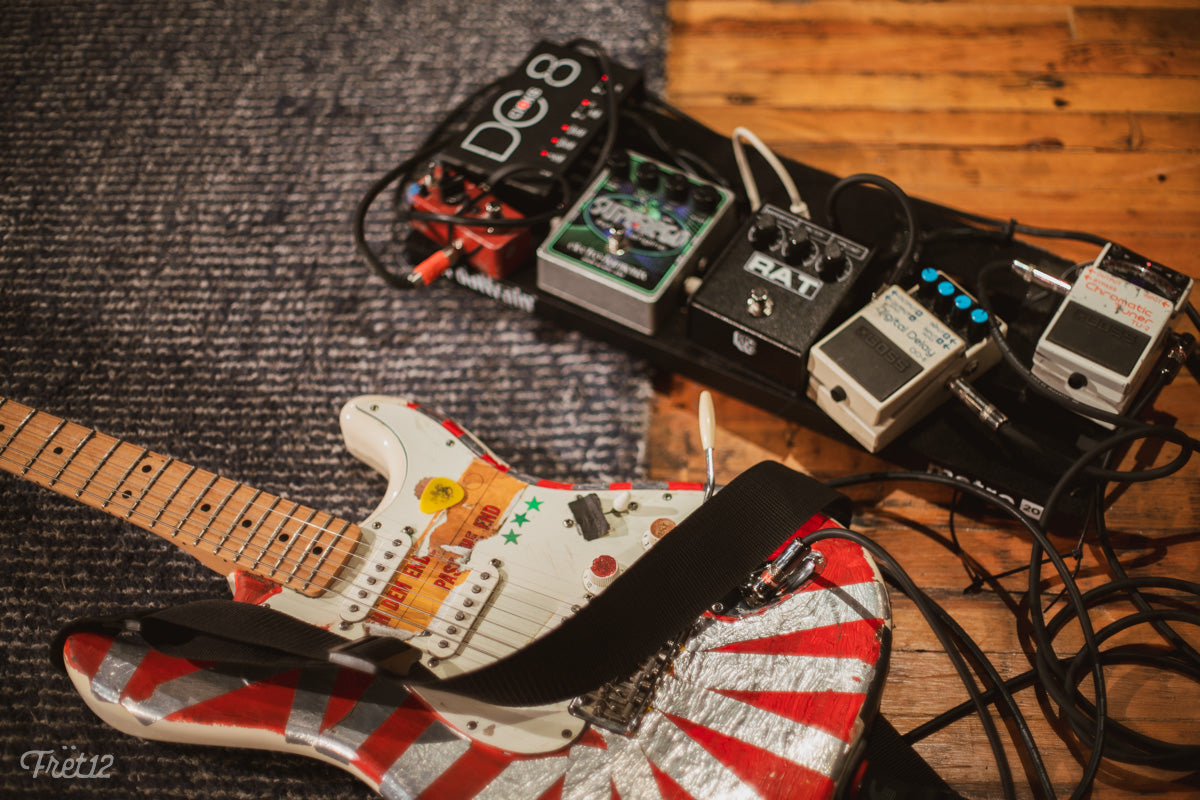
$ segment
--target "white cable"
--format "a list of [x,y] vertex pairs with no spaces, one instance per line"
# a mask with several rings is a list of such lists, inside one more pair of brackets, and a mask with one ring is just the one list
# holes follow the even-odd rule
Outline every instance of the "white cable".
[[794,214],[809,219],[811,215],[807,204],[803,201],[791,176],[777,156],[750,130],[743,127],[736,127],[731,137],[735,159],[753,211],[762,205],[758,189],[748,162],[743,141],[748,142],[759,152],[775,172],[792,202],[789,211]]

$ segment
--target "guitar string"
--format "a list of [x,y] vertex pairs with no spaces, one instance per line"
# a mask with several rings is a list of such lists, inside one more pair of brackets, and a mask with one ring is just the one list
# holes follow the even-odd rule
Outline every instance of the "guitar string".
[[[157,517],[147,514],[138,508],[150,493],[139,496],[134,504],[127,506],[117,500],[118,495],[125,499],[132,499],[117,494],[117,489],[128,479],[123,480],[114,487],[105,486],[97,480],[103,471],[103,464],[99,465],[95,477],[90,481],[85,482],[81,488],[65,479],[71,471],[71,462],[67,462],[55,482],[63,485],[69,489],[81,489],[82,493],[86,493],[97,499],[101,497],[103,493],[96,493],[92,488],[111,489],[112,499],[105,502],[106,506],[113,507],[120,511],[128,511],[127,519],[135,515],[140,516],[156,524],[161,522],[167,530],[172,530],[176,533],[186,532],[185,525],[189,523],[204,528],[199,522],[190,520],[188,516],[175,512],[170,512],[169,508],[163,507],[163,513],[171,513],[179,518],[179,524],[173,526],[163,520],[161,514]],[[19,449],[11,447],[12,443],[11,439],[0,453],[0,455],[12,464],[28,471],[32,471],[48,479],[53,477],[46,473],[33,469],[34,464],[40,465],[40,461],[36,454],[21,453]],[[579,596],[570,597],[566,600],[558,596],[543,591],[539,588],[510,582],[514,588],[521,589],[549,599],[557,604],[554,608],[532,606],[545,613],[549,613],[551,619],[558,615],[562,607],[579,600]],[[303,565],[303,560],[294,558],[282,558],[271,568],[272,574],[276,571],[287,572],[281,568],[286,563],[295,563],[291,573],[292,580],[305,581],[310,584],[315,583],[318,571],[310,568],[310,576],[306,579],[301,579],[296,573]],[[533,625],[539,625],[539,620],[531,617],[524,617],[511,610],[493,605],[488,614],[505,614],[518,620]],[[427,586],[431,580],[431,576],[436,576],[438,570],[429,568],[430,564],[453,564],[449,560],[430,555],[431,561],[426,566],[427,571],[419,581]],[[529,639],[529,633],[502,624],[495,620],[489,620],[489,625],[499,629],[508,631],[524,639]],[[436,616],[437,612],[431,612],[412,604],[401,604],[397,606],[412,611],[431,620]],[[512,647],[509,643],[477,630],[472,634],[471,639],[478,637],[489,640],[504,647]],[[403,620],[404,615],[385,612],[381,609],[374,609],[376,613],[383,617],[402,622],[417,627],[416,623]],[[491,658],[498,658],[502,656],[490,652],[480,647],[470,645],[464,642],[463,649],[472,649]],[[7,455],[10,450],[19,454],[27,456],[24,462],[18,462]],[[258,558],[268,551],[270,544],[275,539],[272,537],[267,540],[266,546],[260,546],[261,551]],[[327,589],[334,596],[352,600],[347,592],[337,592]],[[299,504],[294,504],[293,511],[284,516],[291,520],[297,520],[302,518],[293,515],[295,508],[300,508]],[[133,460],[134,466],[148,455],[158,455],[147,452],[142,453],[138,458]],[[357,558],[365,561],[365,557],[355,556],[352,552],[342,551],[347,553],[347,562],[351,558]],[[325,572],[320,575],[331,580],[336,579],[336,574]],[[217,545],[224,551],[236,554],[232,547]],[[554,573],[534,569],[533,572],[556,577]],[[396,576],[403,575],[403,563],[397,566]],[[202,492],[198,500],[211,490],[211,483],[208,489]],[[238,487],[251,488],[232,480]],[[267,516],[274,504],[267,506],[259,506],[268,508]],[[208,545],[212,543],[201,537],[201,541]],[[237,489],[227,494],[230,499]],[[458,565],[454,564],[457,570],[462,568]],[[119,444],[125,444],[118,440],[114,440]],[[540,626],[538,632],[533,635],[540,635]],[[319,539],[320,533],[313,540]],[[242,542],[235,539],[235,544]],[[249,558],[248,554],[240,557]],[[235,566],[237,558],[233,559]],[[244,513],[237,516],[244,517]],[[314,527],[309,522],[309,527]],[[277,498],[277,502],[283,498]],[[335,518],[330,514],[331,519]],[[326,531],[331,529],[322,529]]]
[[[264,512],[264,518],[250,529],[259,530],[269,515],[278,514],[284,517],[283,521],[276,525],[277,533],[289,522],[298,522],[302,531],[315,529],[316,533],[311,540],[316,543],[323,534],[330,533],[335,537],[335,543],[326,549],[346,556],[343,563],[347,566],[352,566],[354,560],[366,561],[368,557],[358,555],[351,549],[342,548],[338,545],[344,540],[343,532],[350,523],[331,515],[325,525],[332,521],[344,523],[341,529],[336,531],[330,527],[324,527],[314,524],[312,520],[318,513],[329,513],[315,511],[305,519],[295,513],[297,509],[306,508],[297,504],[286,514],[275,509],[275,505],[285,499],[275,495],[267,495],[277,499],[272,503],[257,503],[258,496],[267,493],[259,491],[252,498],[254,502],[250,503],[236,516],[241,520],[252,516],[251,510]],[[133,460],[133,464],[119,483],[110,493],[112,497],[104,501],[103,505],[117,505],[122,511],[129,511],[131,516],[135,511],[145,517],[151,517],[140,510],[140,506],[155,499],[157,487],[163,476],[161,472],[150,476],[142,493],[135,498],[123,498],[133,500],[132,508],[116,503],[117,489],[130,478],[134,467],[146,458],[164,459],[163,467],[172,462],[187,468],[189,465],[125,442],[121,440],[76,424],[75,427],[89,432],[79,441],[86,441],[90,433],[114,442],[114,447],[105,458],[111,457],[120,445],[142,450],[137,458]],[[224,502],[231,500],[236,493],[242,489],[252,492],[256,491],[251,487],[232,479],[224,478],[209,472],[193,468],[173,492],[177,492],[196,479],[192,472],[201,477],[208,475],[211,479],[197,495],[187,515],[176,512],[181,522],[173,528],[177,532],[185,532],[184,524],[192,524],[202,529],[201,541],[212,544],[203,538],[203,529],[212,524],[225,510],[219,507],[205,524],[191,518],[192,512],[203,498],[214,490],[218,482],[225,481],[233,485],[233,489],[224,493],[225,498]],[[564,601],[560,596],[542,591],[538,586],[513,583],[514,587],[528,591],[546,598],[555,604],[553,608],[538,607],[539,611],[556,613]],[[89,488],[97,484],[106,489],[111,488],[98,483],[97,478],[105,477],[101,474],[105,465],[103,459],[85,483]],[[560,578],[559,573],[534,567],[524,567],[523,571],[548,578]],[[330,580],[337,578],[335,573],[319,571],[310,568],[309,583],[314,582],[318,576]],[[295,561],[296,569],[302,567],[305,559],[289,559],[278,561],[274,566],[273,571],[282,571],[283,564]],[[71,454],[56,482],[62,482],[61,478],[69,473],[78,453]],[[24,453],[27,464],[47,449],[53,437],[48,437],[47,443],[34,454]],[[459,564],[445,557],[431,555],[436,564],[445,565],[450,564],[461,569]],[[240,539],[233,536],[237,529],[230,525],[231,534],[227,537],[237,543],[249,544],[257,534],[251,534],[251,540]],[[170,511],[169,506],[174,497],[172,493],[156,506],[166,512]],[[31,412],[36,416],[46,416],[50,423],[63,421],[43,412]],[[264,547],[260,545],[264,554],[269,551],[272,538],[268,536],[268,542]],[[11,437],[4,446],[5,450],[10,449],[15,437]],[[304,580],[295,575],[294,569],[292,577],[298,581]],[[223,547],[227,552],[233,549],[229,547]],[[0,407],[5,403],[0,398]],[[288,548],[285,553],[290,553],[292,549]],[[199,547],[197,543],[192,547]],[[579,599],[575,596],[572,600]],[[159,493],[157,497],[163,497]]]
[[[523,616],[514,611],[493,604],[488,613],[488,628],[511,633],[523,642],[529,641],[540,635],[544,624],[537,619]],[[474,630],[460,646],[463,651],[472,651],[492,659],[498,659],[515,649],[511,643],[487,632],[486,628]],[[373,609],[376,614],[386,620],[391,620],[426,631],[427,625],[432,623],[437,616],[437,610],[431,611],[412,603],[398,603],[398,608],[409,611],[426,618],[426,626],[405,618],[405,613],[394,613],[381,608]],[[539,627],[534,634],[504,624],[494,618],[498,614],[513,617],[517,620]],[[506,649],[507,653],[497,653],[472,643],[478,639],[482,639]],[[512,587],[525,589],[552,599],[560,599],[530,587],[524,587],[514,583]],[[328,590],[329,594],[344,599],[352,599],[348,592]],[[428,576],[437,574],[436,570],[430,569],[419,582],[427,586],[431,580]],[[183,526],[173,526],[164,523],[164,528],[169,530],[184,531]],[[403,564],[397,564],[396,576],[403,575]],[[149,519],[150,515],[135,510],[134,515]],[[552,618],[556,614],[551,609],[538,607],[542,611],[547,612]],[[124,510],[128,510],[115,502],[109,504]],[[95,497],[100,496],[86,489],[85,492]],[[232,547],[222,547],[224,551],[233,552]],[[16,463],[3,456],[10,463]],[[329,572],[326,576],[333,577]],[[565,601],[559,604],[565,606]],[[68,484],[70,488],[76,488]],[[443,561],[439,563],[451,563]],[[418,636],[424,635],[418,632]]]
[[[162,508],[164,512],[170,511],[169,504],[174,501],[175,493],[186,496],[180,489],[184,488],[187,484],[207,476],[211,479],[193,498],[194,502],[187,514],[174,513],[181,519],[180,525],[174,526],[176,533],[185,532],[184,524],[192,524],[202,529],[213,524],[220,515],[224,513],[225,508],[219,508],[206,524],[191,518],[195,509],[204,507],[197,504],[206,496],[214,492],[222,493],[227,503],[237,492],[244,489],[250,492],[257,492],[253,499],[237,516],[234,524],[237,525],[239,519],[246,519],[255,515],[251,512],[263,511],[264,517],[277,514],[283,517],[283,521],[276,525],[276,532],[280,531],[288,522],[298,522],[302,530],[313,530],[317,533],[312,537],[314,541],[327,532],[334,536],[336,542],[326,549],[344,555],[347,566],[354,560],[366,561],[368,557],[357,555],[353,549],[339,548],[339,544],[344,538],[344,525],[339,531],[327,525],[333,521],[345,523],[346,521],[329,514],[329,520],[319,525],[311,521],[319,513],[327,513],[317,511],[305,518],[295,513],[299,509],[313,510],[296,503],[293,509],[285,513],[277,510],[275,504],[285,499],[279,496],[256,490],[246,484],[203,470],[194,468],[179,482],[178,487],[166,496],[158,493],[158,486],[163,476],[160,474],[152,475],[147,482],[146,490],[135,498],[131,497],[123,498],[133,500],[132,508],[143,516],[150,517],[138,507],[161,497],[161,502],[157,503],[156,508]],[[173,462],[181,467],[191,467],[185,463],[144,449],[134,461],[134,466],[143,459],[150,458],[162,459],[166,462]],[[105,466],[102,461],[100,467],[83,482],[89,489],[94,486],[104,489],[112,488],[99,483]],[[66,462],[63,474],[54,476],[54,482],[63,483],[62,477],[68,475],[75,463],[76,453]],[[137,449],[137,445],[130,444],[119,439],[84,428],[104,439],[111,440],[118,447],[122,445]],[[112,499],[106,498],[102,505],[107,506],[117,505],[122,511],[130,511],[130,507],[118,504],[116,498],[116,492],[114,488]],[[526,570],[544,576],[553,577],[558,574],[552,571],[530,568]],[[312,571],[309,582],[318,576],[333,579],[336,575],[326,572]],[[277,498],[274,503],[258,503],[258,496],[263,494]],[[234,488],[228,491],[218,490],[216,485],[222,481],[232,484]],[[26,463],[39,456],[40,452],[32,454],[23,452],[19,454],[26,456]],[[437,563],[460,565],[444,557],[438,557]],[[128,473],[118,484],[117,489],[134,476]],[[533,592],[539,591],[535,586],[517,586]],[[540,593],[553,600],[560,601],[557,596],[546,593]],[[248,542],[244,539],[234,539],[232,532],[229,538],[237,543]],[[3,448],[18,451],[11,446],[12,439]],[[251,529],[260,529],[264,523],[259,522]],[[269,542],[263,550],[268,550],[273,540],[268,536]],[[108,458],[115,454],[115,449],[109,453]],[[297,566],[302,565],[303,559],[299,559]],[[193,543],[191,547],[199,547],[199,543]],[[259,534],[251,534],[251,540]],[[86,473],[86,466],[80,466]],[[72,484],[69,488],[79,488]],[[200,540],[212,544],[207,539]],[[294,575],[295,580],[303,580]],[[50,417],[51,422],[57,419]],[[237,530],[231,526],[231,531]]]

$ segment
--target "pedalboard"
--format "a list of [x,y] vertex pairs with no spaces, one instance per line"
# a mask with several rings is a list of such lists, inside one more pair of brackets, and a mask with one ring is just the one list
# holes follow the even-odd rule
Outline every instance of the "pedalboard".
[[555,179],[564,177],[588,150],[589,144],[605,129],[621,103],[641,87],[642,73],[613,63],[606,72],[595,57],[575,48],[543,41],[537,44],[518,68],[503,79],[487,103],[467,122],[466,133],[439,152],[441,162],[481,181],[503,168],[529,167],[506,176],[505,187],[520,189],[532,195],[545,196],[555,188]]
[[[1036,468],[984,428],[970,404],[930,413],[954,391],[962,399],[975,392],[1066,456],[1081,453],[1105,433],[1094,421],[1025,395],[1020,379],[1002,365],[985,316],[969,294],[981,269],[988,264],[1031,262],[1053,277],[1072,276],[1071,261],[1016,238],[971,234],[953,211],[912,198],[913,215],[897,214],[895,195],[855,186],[842,193],[838,215],[853,222],[849,239],[812,202],[835,192],[840,179],[795,161],[780,159],[798,191],[762,194],[763,205],[751,213],[724,180],[736,174],[762,188],[777,170],[754,162],[743,172],[728,139],[643,91],[641,73],[608,62],[595,45],[540,43],[508,74],[452,117],[455,132],[430,151],[429,173],[406,175],[397,230],[417,276],[430,283],[437,268],[460,285],[517,309],[616,344],[670,372],[680,373],[825,435],[853,440],[897,465],[949,474],[985,488],[1035,513],[1058,477]],[[1192,286],[1186,277],[1113,246],[1060,292],[1074,294],[1056,306],[1052,295],[992,296],[1020,358],[1028,358],[1037,341],[1043,379],[1081,394],[1073,382],[1100,396],[1106,364],[1118,350],[1085,332],[1135,307],[1123,300],[1117,313],[1092,308],[1104,292],[1085,293],[1099,272],[1166,299],[1177,313]],[[1110,390],[1114,406],[1146,393],[1145,365],[1152,362],[1167,323],[1156,321],[1152,331],[1129,327],[1149,339]],[[922,270],[915,286],[888,286],[882,277],[896,262],[900,234],[910,233],[918,217],[919,258],[939,268]],[[816,209],[813,221],[786,210],[799,196]],[[1106,334],[1123,346],[1128,334],[1113,326]],[[486,225],[492,215],[526,222]],[[1112,283],[1109,299],[1130,290]],[[1083,514],[1067,497],[1063,511]],[[563,193],[571,198],[564,213],[557,204]]]
[[537,284],[540,289],[570,301],[644,334],[653,334],[669,311],[678,307],[683,280],[700,266],[707,253],[722,244],[733,224],[733,197],[727,190],[638,153],[620,151],[582,195],[537,251]]
[[1192,287],[1191,278],[1110,243],[1077,277],[1037,343],[1033,359],[1032,373],[1055,389],[1094,408],[1121,414],[1127,409],[1156,362],[1171,320],[1184,307]]
[[934,268],[922,269],[918,285],[907,291],[891,285],[814,346],[809,355],[808,396],[867,450],[875,453],[951,396],[947,386],[955,378],[972,378],[998,363],[1001,353],[990,335],[990,316],[958,284]]
[[688,315],[689,337],[698,344],[792,390],[804,391],[809,348],[856,296],[865,301],[860,279],[869,267],[872,254],[870,249],[769,203],[753,214],[719,257],[707,268],[702,285],[691,296]]

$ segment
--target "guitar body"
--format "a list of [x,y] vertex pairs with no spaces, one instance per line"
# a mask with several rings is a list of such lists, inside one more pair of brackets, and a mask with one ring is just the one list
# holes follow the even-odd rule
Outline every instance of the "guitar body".
[[[69,676],[88,705],[111,726],[143,738],[303,753],[338,765],[389,798],[829,798],[849,781],[865,726],[877,708],[888,648],[891,611],[878,571],[861,547],[828,539],[816,545],[826,564],[816,577],[756,608],[712,609],[663,658],[641,706],[625,729],[578,713],[567,702],[527,708],[500,707],[331,665],[271,671],[192,662],[151,651],[141,641],[79,632],[65,642],[64,658]],[[263,604],[353,639],[368,634],[398,636],[421,650],[423,664],[442,677],[469,671],[519,649],[578,610],[702,503],[703,487],[697,484],[565,485],[518,475],[462,428],[413,404],[382,397],[361,397],[346,405],[340,417],[348,448],[388,478],[384,500],[358,527],[347,525],[239,486],[225,487],[143,451],[115,470],[104,503],[125,497],[121,513],[144,527],[228,563],[235,599]],[[0,449],[6,467],[64,493],[71,464],[45,460],[58,450],[76,458],[93,446],[59,421],[19,410]],[[29,460],[13,462],[17,437],[52,431],[37,447],[20,442]],[[82,492],[108,469],[106,456],[85,465]],[[797,523],[800,533],[835,524],[817,516]],[[166,497],[147,525],[142,505]],[[80,444],[53,447],[62,436],[75,436]],[[228,497],[216,503],[210,485]]]

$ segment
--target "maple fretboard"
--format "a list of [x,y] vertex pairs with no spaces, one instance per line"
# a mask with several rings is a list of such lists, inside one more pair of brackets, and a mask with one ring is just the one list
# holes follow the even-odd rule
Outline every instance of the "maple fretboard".
[[357,525],[259,490],[0,397],[0,469],[118,517],[169,540],[215,571],[226,574],[238,568],[309,596],[322,595],[349,560],[362,535]]

